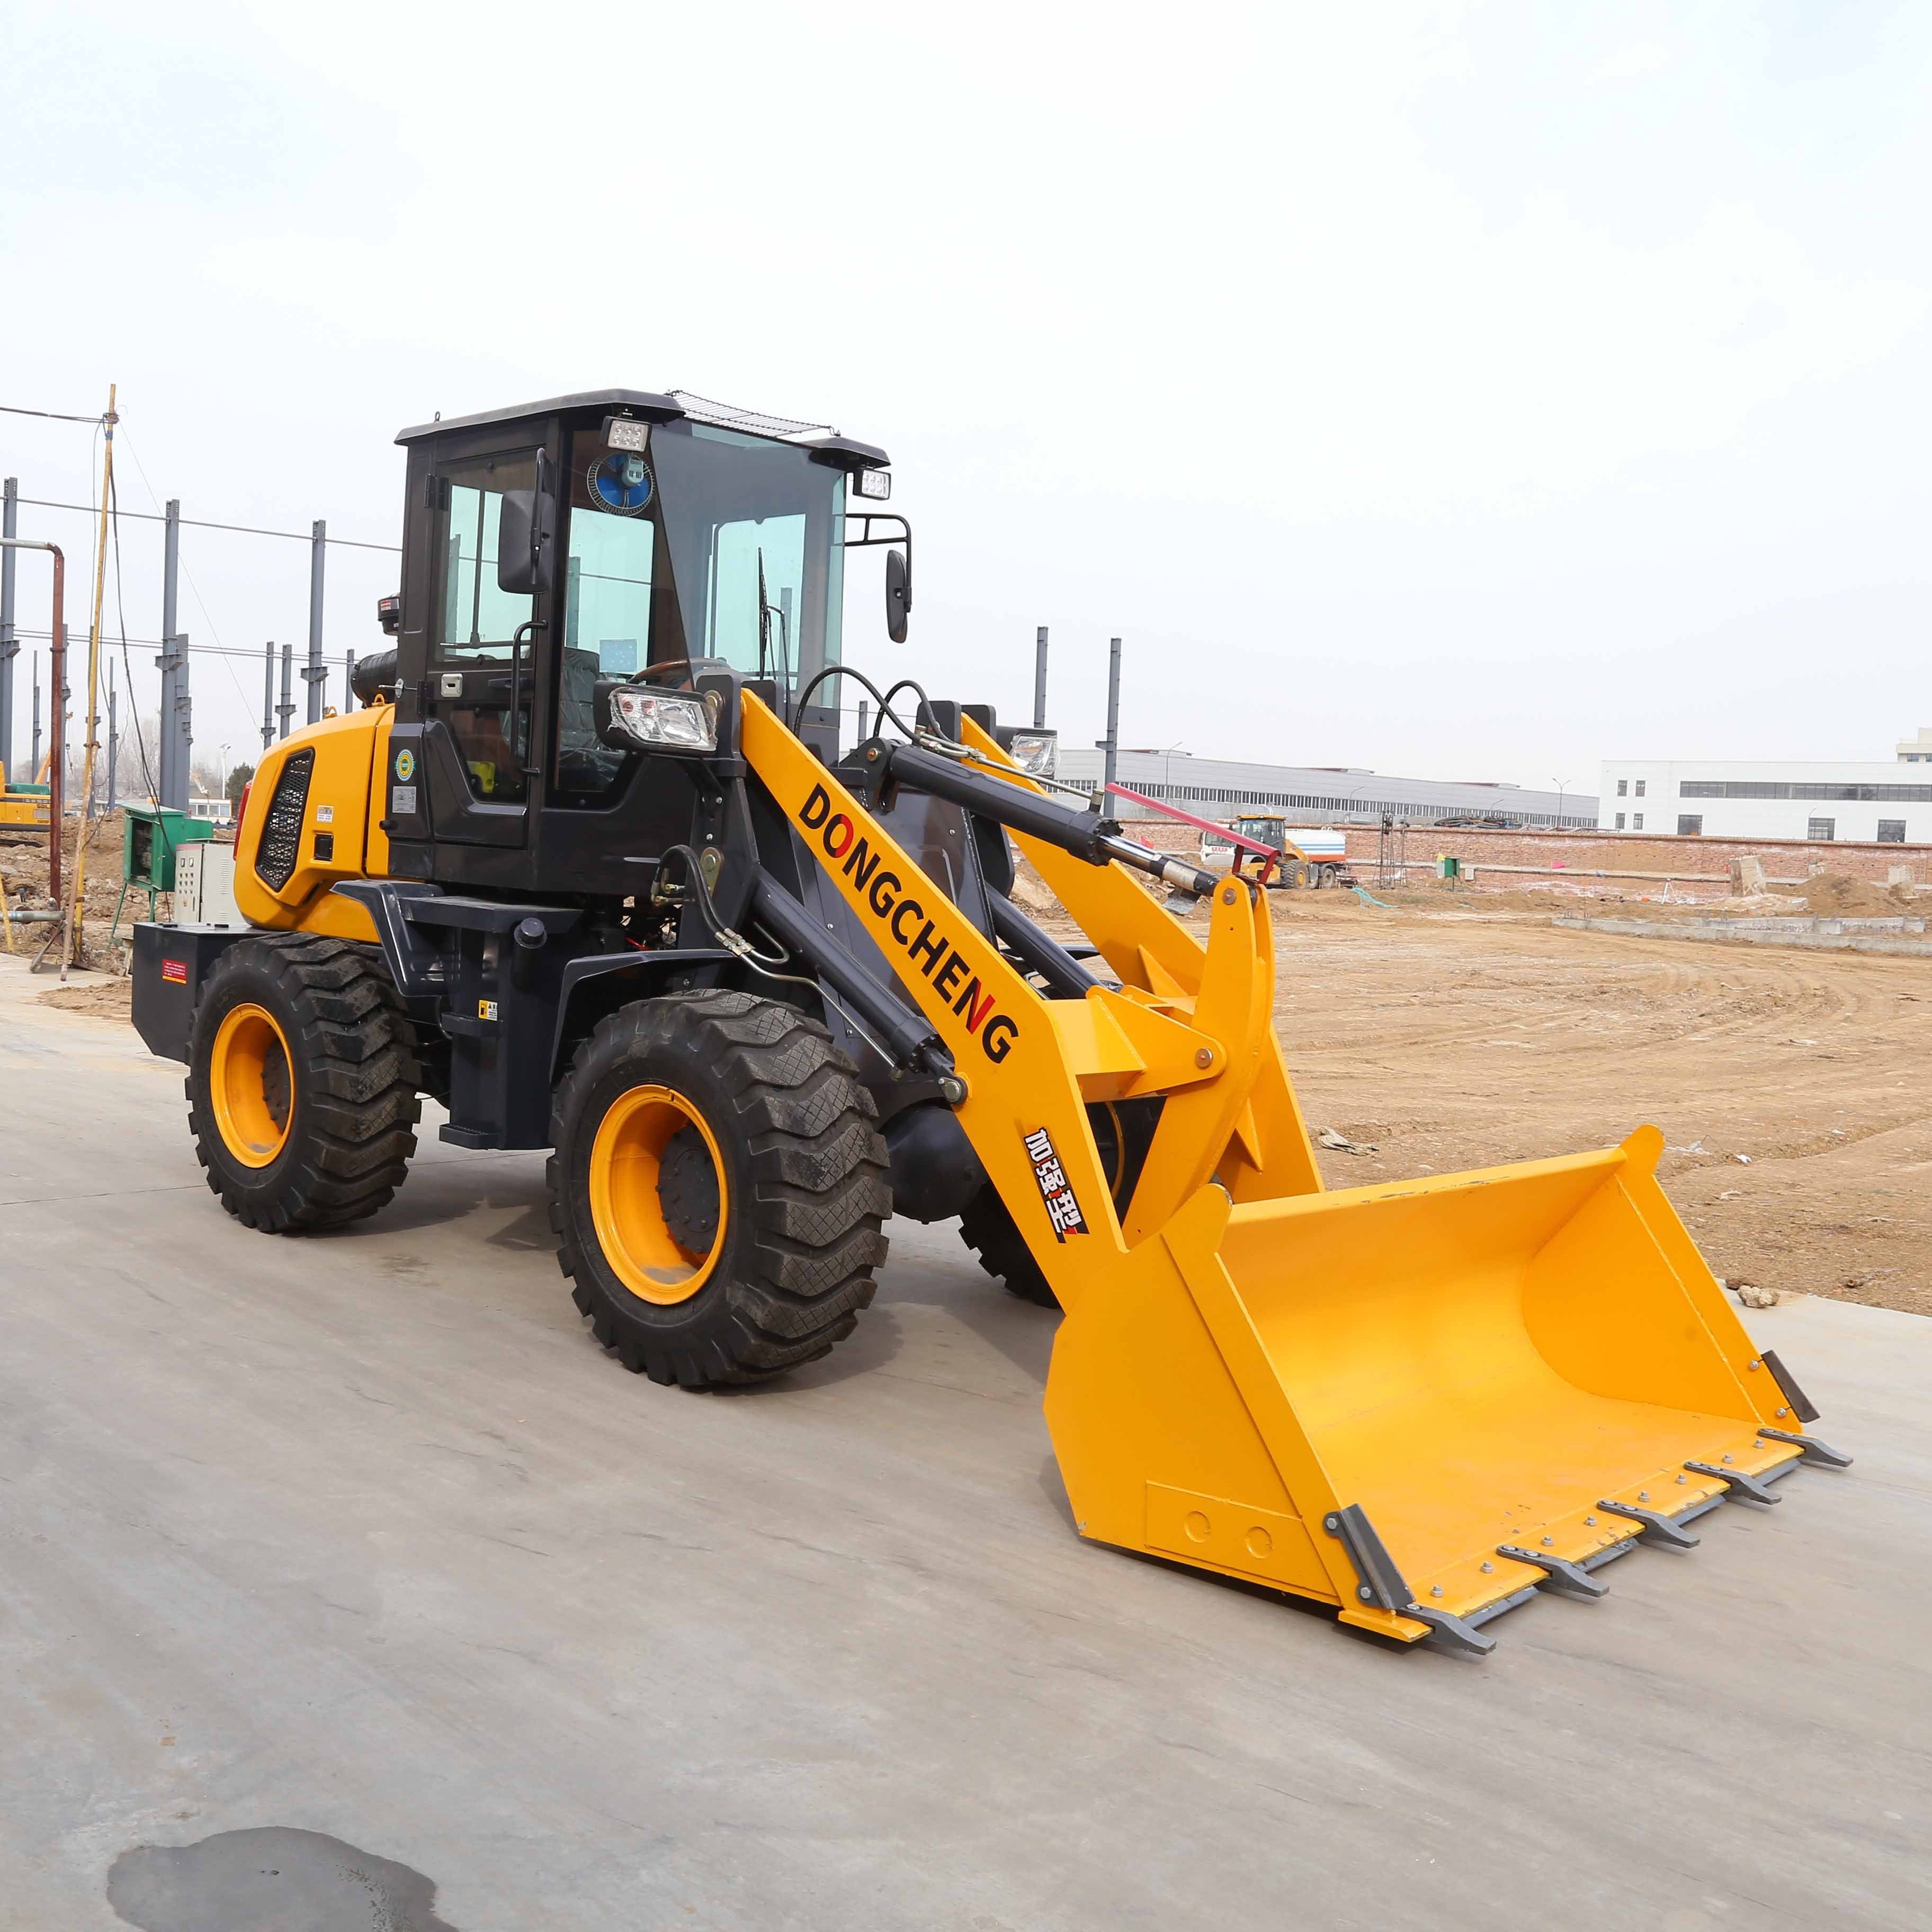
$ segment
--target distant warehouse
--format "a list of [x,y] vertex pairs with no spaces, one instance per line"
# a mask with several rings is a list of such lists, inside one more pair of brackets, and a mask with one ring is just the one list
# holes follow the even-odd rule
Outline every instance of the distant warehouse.
[[1923,734],[1921,740],[1901,746],[1895,762],[1749,761],[1638,759],[1604,761],[1598,823],[1600,829],[1673,835],[1923,844],[1932,842],[1932,770],[1924,770],[1924,755],[1932,743]]
[[[1318,823],[1375,823],[1385,814],[1418,826],[1453,819],[1473,824],[1503,821],[1513,825],[1592,828],[1598,824],[1598,800],[1586,795],[1529,790],[1500,782],[1439,781],[1391,777],[1358,768],[1294,767],[1199,758],[1180,752],[1122,750],[1117,756],[1116,782],[1199,817],[1220,820],[1238,814],[1272,811]],[[1054,767],[1061,780],[1083,787],[1097,784],[1103,776],[1104,752],[1068,746],[1061,742]],[[1155,814],[1129,800],[1115,799],[1114,809],[1122,818]]]

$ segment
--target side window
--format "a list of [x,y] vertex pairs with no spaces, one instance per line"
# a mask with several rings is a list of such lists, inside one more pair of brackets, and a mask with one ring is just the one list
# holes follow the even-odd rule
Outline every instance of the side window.
[[521,803],[526,791],[524,774],[534,692],[532,638],[524,638],[524,676],[512,716],[512,688],[519,682],[510,665],[514,634],[533,614],[530,595],[506,596],[496,586],[500,520],[505,493],[535,488],[536,452],[526,451],[462,460],[439,470],[436,482],[442,509],[436,571],[439,605],[432,640],[432,660],[439,674],[430,705],[453,740],[472,796],[498,803]]
[[446,662],[508,657],[514,630],[532,616],[532,600],[528,595],[508,596],[498,589],[496,580],[502,499],[506,491],[535,488],[535,453],[524,452],[471,460],[442,470],[438,481],[446,498],[438,577],[442,591],[434,643],[438,660]]

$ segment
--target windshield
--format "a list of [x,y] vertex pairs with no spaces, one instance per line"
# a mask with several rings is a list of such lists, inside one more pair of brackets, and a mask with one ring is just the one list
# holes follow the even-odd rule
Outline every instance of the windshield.
[[579,431],[572,440],[570,526],[566,556],[566,649],[593,659],[602,675],[630,676],[652,664],[704,656],[722,658],[740,671],[778,676],[793,687],[840,657],[845,476],[803,449],[706,425],[675,422],[652,428],[647,456],[632,464],[604,448],[598,430]]

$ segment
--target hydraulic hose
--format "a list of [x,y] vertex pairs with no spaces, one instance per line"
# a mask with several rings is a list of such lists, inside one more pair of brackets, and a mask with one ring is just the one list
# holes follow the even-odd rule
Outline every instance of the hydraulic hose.
[[1058,803],[1032,790],[974,771],[953,759],[920,746],[891,746],[880,748],[888,779],[962,806],[978,814],[1042,840],[1097,866],[1115,860],[1156,878],[1174,890],[1198,897],[1209,896],[1220,882],[1219,877],[1122,836],[1115,822]]

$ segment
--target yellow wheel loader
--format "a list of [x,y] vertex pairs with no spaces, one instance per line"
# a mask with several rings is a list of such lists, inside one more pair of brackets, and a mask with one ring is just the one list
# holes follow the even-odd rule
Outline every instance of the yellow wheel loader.
[[[1148,849],[1016,761],[991,710],[872,682],[841,662],[844,551],[884,546],[890,634],[902,641],[911,598],[910,527],[891,513],[885,453],[831,432],[654,392],[589,392],[407,430],[403,584],[380,614],[395,647],[357,665],[358,708],[289,737],[263,758],[239,814],[236,896],[247,926],[137,926],[134,1016],[150,1048],[187,1063],[190,1126],[211,1186],[230,1214],[268,1232],[332,1227],[380,1210],[404,1178],[426,1095],[447,1111],[440,1137],[465,1148],[544,1148],[561,1266],[596,1337],[631,1370],[686,1388],[760,1380],[824,1354],[870,1303],[890,1215],[950,1220],[1016,1292],[1061,1308],[1044,1406],[1078,1529],[1094,1540],[1318,1600],[1385,1637],[1484,1652],[1488,1620],[1538,1590],[1598,1596],[1603,1567],[1638,1544],[1685,1547],[1689,1522],[1725,1499],[1773,1503],[1790,1468],[1846,1460],[1802,1431],[1814,1413],[1775,1357],[1755,1348],[1654,1178],[1661,1136],[1642,1126],[1618,1147],[1478,1173],[1324,1190],[1270,1022],[1275,969],[1265,894]],[[1063,944],[1014,903],[1016,852],[1036,867],[1087,940]],[[835,698],[842,678],[870,692],[878,732],[841,754]],[[1198,936],[1152,890],[1208,902]]]

